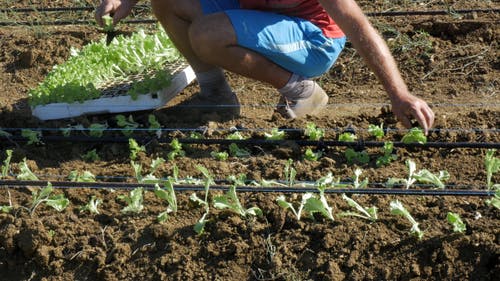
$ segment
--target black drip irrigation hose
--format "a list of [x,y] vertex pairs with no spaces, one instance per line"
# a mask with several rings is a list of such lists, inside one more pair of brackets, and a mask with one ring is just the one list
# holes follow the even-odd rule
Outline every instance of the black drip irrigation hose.
[[[77,11],[93,11],[97,8],[94,6],[82,6],[80,7],[40,7],[18,8],[12,8],[10,9],[6,8],[0,9],[0,13],[21,13],[44,12],[54,12]],[[135,8],[133,9],[148,9],[152,7],[148,5],[137,5],[133,7]]]
[[[496,13],[500,12],[500,9],[467,9],[465,10],[446,10],[424,11],[398,11],[376,12],[367,12],[366,15],[371,17],[396,16],[408,16],[431,15],[450,15],[457,14],[480,13]],[[92,25],[96,22],[92,20],[74,20],[72,21],[29,21],[7,22],[0,22],[0,26],[17,26],[21,25],[36,26],[59,25]],[[0,13],[17,12],[40,12],[45,10],[48,11],[64,11],[65,8],[40,8],[41,9],[33,8],[25,8],[21,9],[1,9]],[[136,20],[123,20],[122,23],[131,24],[143,24],[156,23],[158,20],[150,19],[140,19]],[[72,8],[66,8],[73,11],[86,10],[91,7],[74,7]]]
[[[269,145],[287,146],[291,145],[325,147],[352,147],[361,150],[367,147],[383,147],[386,142],[374,141],[359,141],[355,142],[333,141],[324,140],[322,141],[298,140],[289,139],[283,140],[249,139],[239,140],[217,139],[202,139],[176,138],[180,143],[185,144],[218,145],[229,145],[233,143],[244,146]],[[134,138],[138,142],[143,143],[147,143],[154,140],[158,143],[170,143],[174,138],[137,137],[99,137],[101,138],[86,136],[44,136],[39,139],[45,143],[59,142],[102,143],[128,143],[130,138]],[[471,148],[494,149],[500,149],[500,143],[474,142],[439,142],[413,143],[393,142],[394,147],[411,148]],[[21,136],[14,136],[8,137],[0,136],[0,140],[5,139],[16,142],[25,142],[29,140]]]
[[[485,197],[494,196],[496,191],[490,190],[456,189],[408,189],[386,188],[361,188],[357,189],[351,188],[329,188],[324,191],[328,194],[351,194],[374,195],[397,195],[420,196],[464,196]],[[113,189],[128,190],[140,187],[147,189],[153,189],[155,185],[151,184],[128,183],[108,182],[110,183],[100,182],[91,183],[87,182],[62,182],[51,182],[52,187],[63,189],[79,189],[83,188],[96,189]],[[316,193],[320,192],[316,188],[298,187],[268,187],[242,186],[236,189],[240,192],[265,193],[304,193],[309,192]],[[0,187],[7,188],[23,188],[35,186],[39,187],[43,187],[47,186],[47,181],[30,181],[8,180],[0,180]],[[174,189],[179,192],[198,191],[204,191],[206,187],[198,185],[174,185]],[[210,190],[227,191],[230,187],[222,185],[211,185]]]
[[[48,26],[71,25],[96,25],[96,22],[93,20],[62,20],[60,21],[49,21],[45,22],[39,21],[29,21],[7,22],[0,22],[0,26]],[[123,20],[119,23],[132,24],[150,24],[158,22],[157,20],[153,19],[139,19],[135,20]]]

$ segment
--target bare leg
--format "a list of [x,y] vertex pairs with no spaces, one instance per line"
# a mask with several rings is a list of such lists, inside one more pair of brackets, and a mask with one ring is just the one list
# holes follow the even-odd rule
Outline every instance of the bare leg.
[[227,16],[223,13],[204,15],[198,0],[169,1],[153,0],[152,5],[155,15],[161,23],[178,49],[186,58],[196,72],[207,71],[216,67],[220,67],[235,73],[257,80],[268,83],[277,88],[283,87],[291,77],[291,73],[272,62],[263,56],[255,52],[237,45],[236,36],[231,23]]

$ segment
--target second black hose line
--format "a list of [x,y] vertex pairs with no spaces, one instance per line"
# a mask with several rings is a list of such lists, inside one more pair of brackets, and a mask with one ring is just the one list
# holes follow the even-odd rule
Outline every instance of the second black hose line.
[[[202,139],[180,138],[133,137],[102,137],[78,136],[42,136],[39,140],[45,143],[60,142],[100,143],[128,143],[130,138],[132,138],[138,142],[142,143],[146,143],[154,140],[158,143],[169,143],[176,138],[179,143],[186,144],[219,145],[229,145],[233,143],[244,146],[267,145],[288,145],[327,147],[351,147],[361,149],[368,147],[383,147],[386,142],[378,141],[362,141],[351,142],[328,140],[319,141],[290,139],[278,140],[256,139],[231,140],[225,139]],[[500,143],[494,142],[439,142],[413,143],[393,142],[394,147],[409,148],[471,148],[494,149],[500,149]],[[0,140],[4,139],[16,142],[25,142],[29,140],[21,136],[0,136]]]
[[[420,196],[463,196],[486,197],[495,196],[495,190],[455,189],[414,189],[392,188],[327,188],[324,193],[331,194],[353,194],[376,195],[397,195]],[[128,190],[140,187],[148,189],[153,189],[155,185],[151,184],[108,182],[50,182],[54,188],[67,189],[80,189],[84,188],[93,189],[111,189]],[[276,187],[254,186],[239,186],[236,191],[242,192],[263,193],[303,193],[310,192],[315,193],[319,192],[317,188],[309,187]],[[48,181],[30,181],[8,180],[0,180],[0,187],[9,188],[13,188],[42,187],[46,186]],[[198,191],[204,191],[205,187],[200,185],[175,184],[174,189],[179,192]],[[210,190],[226,191],[230,188],[226,185],[211,185]]]

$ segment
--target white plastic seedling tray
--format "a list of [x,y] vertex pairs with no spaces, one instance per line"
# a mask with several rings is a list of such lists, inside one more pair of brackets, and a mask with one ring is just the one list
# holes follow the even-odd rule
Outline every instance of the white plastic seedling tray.
[[172,80],[169,87],[155,93],[144,94],[138,95],[137,99],[133,100],[132,97],[125,92],[120,94],[113,93],[103,94],[101,98],[81,102],[69,103],[54,103],[32,107],[32,114],[42,120],[50,120],[70,118],[85,115],[128,112],[154,109],[163,106],[167,103],[194,80],[195,76],[194,72],[189,65],[183,64],[170,71],[172,74]]

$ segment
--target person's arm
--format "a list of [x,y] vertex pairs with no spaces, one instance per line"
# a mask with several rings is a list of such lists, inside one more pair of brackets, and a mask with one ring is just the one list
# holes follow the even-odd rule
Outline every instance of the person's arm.
[[133,7],[137,4],[138,0],[102,0],[99,6],[96,8],[95,15],[96,22],[101,26],[103,26],[103,16],[113,14],[113,24],[115,25],[122,19],[128,16],[131,12]]
[[358,52],[376,75],[388,94],[391,101],[393,111],[395,115],[407,129],[411,127],[411,117],[415,118],[424,130],[426,134],[433,124],[434,120],[434,114],[432,110],[425,101],[410,94],[406,85],[401,76],[395,61],[383,38],[379,34],[370,23],[354,0],[318,0],[329,14],[344,32]]

